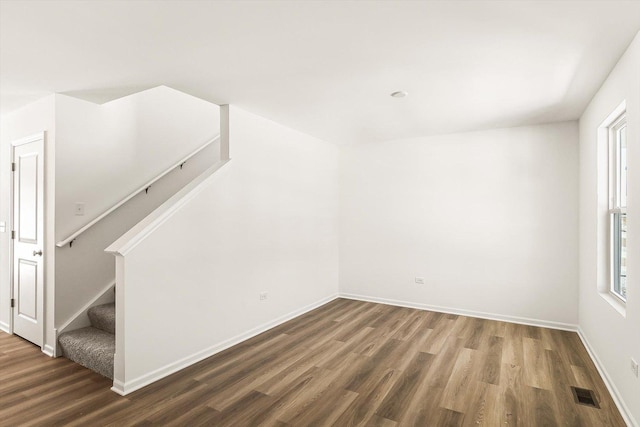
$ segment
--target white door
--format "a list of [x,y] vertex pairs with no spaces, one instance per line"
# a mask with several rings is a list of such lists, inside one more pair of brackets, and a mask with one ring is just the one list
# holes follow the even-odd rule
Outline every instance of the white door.
[[42,346],[43,340],[43,297],[44,283],[43,279],[44,207],[44,132],[37,135],[13,142],[13,155],[14,168],[13,177],[13,288],[12,292],[13,302],[13,332],[37,345]]

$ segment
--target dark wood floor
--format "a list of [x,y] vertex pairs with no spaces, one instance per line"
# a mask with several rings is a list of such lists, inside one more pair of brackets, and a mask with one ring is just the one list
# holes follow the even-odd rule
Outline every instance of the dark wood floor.
[[[87,426],[110,425],[204,425],[227,426],[282,425],[305,426],[327,425],[506,426],[625,426],[623,421],[586,351],[575,333],[343,299],[339,299],[125,397],[110,392],[110,381],[62,358],[50,359],[33,346],[17,337],[0,333],[0,425],[68,425]],[[601,409],[575,404],[570,385],[594,390]]]

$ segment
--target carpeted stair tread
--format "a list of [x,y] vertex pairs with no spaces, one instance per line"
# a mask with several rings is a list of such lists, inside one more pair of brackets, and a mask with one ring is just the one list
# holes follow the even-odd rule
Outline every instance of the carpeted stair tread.
[[115,334],[115,303],[111,303],[92,307],[88,310],[88,314],[91,324],[95,328],[100,329],[111,334]]
[[115,348],[115,335],[93,327],[84,328],[64,333],[59,336],[59,342],[65,357],[102,375],[113,380],[113,367]]

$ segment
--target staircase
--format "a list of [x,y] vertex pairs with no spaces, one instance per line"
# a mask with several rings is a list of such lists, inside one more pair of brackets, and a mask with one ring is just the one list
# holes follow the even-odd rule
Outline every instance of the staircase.
[[58,340],[64,356],[69,359],[108,378],[113,379],[113,371],[115,347],[115,303],[94,306],[88,310],[88,315],[92,326],[64,333],[60,335]]

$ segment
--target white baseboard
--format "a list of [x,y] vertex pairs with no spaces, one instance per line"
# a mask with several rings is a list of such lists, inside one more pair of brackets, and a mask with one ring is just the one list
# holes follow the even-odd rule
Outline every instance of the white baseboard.
[[521,324],[576,332],[578,329],[578,325],[544,320],[505,315],[445,307],[412,302],[403,301],[374,297],[345,293],[340,293],[338,297],[362,301],[371,302],[403,307],[419,309],[466,316]]
[[2,331],[6,333],[11,334],[10,327],[10,325],[4,322],[1,322],[0,320],[0,331]]
[[227,340],[209,347],[177,361],[144,375],[129,381],[122,381],[114,379],[112,391],[124,396],[202,360],[218,353],[255,336],[283,323],[301,315],[338,298],[338,294],[335,294],[296,310]]
[[124,389],[124,385],[121,381],[115,380],[114,379],[113,384],[111,390],[120,395],[123,396],[125,395]]
[[633,427],[639,427],[639,425],[636,421],[631,412],[620,395],[614,383],[611,379],[607,371],[587,339],[582,328],[578,327],[577,333],[595,365],[607,388],[621,414],[628,426]]
[[48,345],[46,345],[42,348],[42,352],[48,356],[51,357],[55,357],[55,350],[52,346]]

